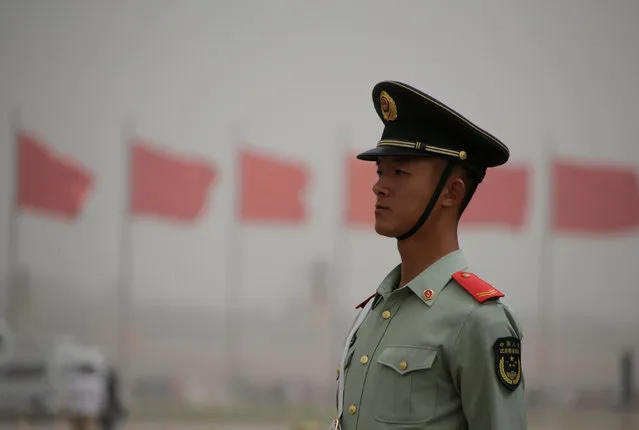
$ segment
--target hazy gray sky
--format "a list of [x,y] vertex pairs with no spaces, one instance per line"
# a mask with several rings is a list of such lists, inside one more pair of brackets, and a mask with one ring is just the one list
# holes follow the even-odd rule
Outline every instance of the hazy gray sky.
[[[72,226],[25,213],[20,221],[20,257],[42,289],[50,279],[66,292],[75,287],[104,298],[117,280],[117,256],[122,204],[121,124],[125,115],[132,115],[137,133],[170,148],[214,159],[221,171],[220,183],[211,191],[209,209],[197,225],[187,228],[141,219],[134,225],[134,291],[139,300],[174,301],[195,306],[222,307],[229,287],[243,294],[246,305],[281,311],[286,300],[306,296],[308,266],[316,258],[340,258],[344,266],[341,305],[345,310],[369,295],[397,260],[394,241],[377,237],[371,232],[353,232],[337,240],[340,152],[372,147],[382,131],[369,96],[374,83],[386,79],[403,80],[435,96],[500,138],[511,148],[513,162],[532,163],[536,170],[534,204],[526,231],[516,234],[500,231],[464,232],[461,241],[474,268],[499,289],[522,315],[533,315],[538,308],[539,250],[544,204],[543,139],[553,140],[556,152],[588,159],[638,163],[639,61],[639,4],[635,1],[418,1],[315,2],[305,1],[171,1],[3,0],[0,7],[0,244],[7,241],[12,179],[10,110],[19,108],[24,126],[42,135],[58,150],[72,154],[95,172],[97,183],[81,220]],[[593,316],[618,320],[636,318],[638,236],[626,238],[555,239],[555,272],[552,301],[557,310],[592,312]],[[298,228],[246,226],[241,234],[230,234],[233,188],[231,132],[234,124],[240,124],[242,136],[252,145],[308,162],[315,171],[308,196],[313,212],[308,225]],[[242,277],[230,277],[226,255],[230,240],[243,240]],[[339,123],[349,127],[353,142],[337,142],[335,136]],[[6,246],[0,248],[0,273],[7,277]],[[333,253],[340,239],[341,256]]]

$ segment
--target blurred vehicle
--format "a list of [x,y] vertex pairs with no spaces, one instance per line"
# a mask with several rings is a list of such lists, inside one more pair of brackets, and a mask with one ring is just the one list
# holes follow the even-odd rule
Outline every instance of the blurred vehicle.
[[21,418],[28,417],[39,418],[50,416],[54,410],[55,397],[53,393],[53,385],[51,379],[51,373],[45,361],[34,359],[33,360],[9,361],[0,365],[0,418]]
[[61,416],[65,411],[65,404],[68,393],[69,381],[79,364],[89,362],[104,369],[105,361],[101,353],[95,348],[66,341],[60,342],[48,339],[15,339],[12,350],[9,355],[0,361],[0,419],[25,419],[34,420],[51,419]]

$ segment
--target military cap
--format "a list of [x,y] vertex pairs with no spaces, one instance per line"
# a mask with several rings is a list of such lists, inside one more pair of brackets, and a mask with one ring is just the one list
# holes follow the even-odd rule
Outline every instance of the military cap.
[[378,115],[384,124],[383,133],[376,147],[358,154],[357,159],[374,161],[381,156],[436,156],[448,158],[469,169],[483,179],[487,168],[502,165],[508,161],[509,149],[494,136],[483,130],[455,111],[441,102],[417,89],[398,81],[383,81],[374,86],[372,93],[373,102]]

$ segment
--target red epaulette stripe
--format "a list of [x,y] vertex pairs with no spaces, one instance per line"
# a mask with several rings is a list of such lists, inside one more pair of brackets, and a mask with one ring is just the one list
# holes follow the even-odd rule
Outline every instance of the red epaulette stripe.
[[504,294],[499,291],[483,280],[470,272],[459,271],[452,275],[453,279],[456,281],[474,297],[478,302],[482,303],[492,298],[500,297],[504,297]]
[[369,301],[375,297],[377,293],[373,293],[372,295],[367,298],[361,303],[358,305],[357,305],[355,309],[363,308]]

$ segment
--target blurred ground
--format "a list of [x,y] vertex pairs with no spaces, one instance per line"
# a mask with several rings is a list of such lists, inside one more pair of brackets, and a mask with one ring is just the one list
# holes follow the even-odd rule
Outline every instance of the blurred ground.
[[[639,412],[629,413],[617,413],[601,411],[583,411],[549,412],[541,413],[537,411],[531,411],[529,415],[529,430],[620,430],[639,429]],[[271,424],[251,422],[237,423],[178,421],[137,420],[125,423],[120,430],[202,430],[206,429],[227,430],[322,430],[328,429],[328,423],[315,422],[288,424]],[[0,430],[61,430],[69,428],[64,423],[52,424],[24,424],[8,423],[0,425]]]

